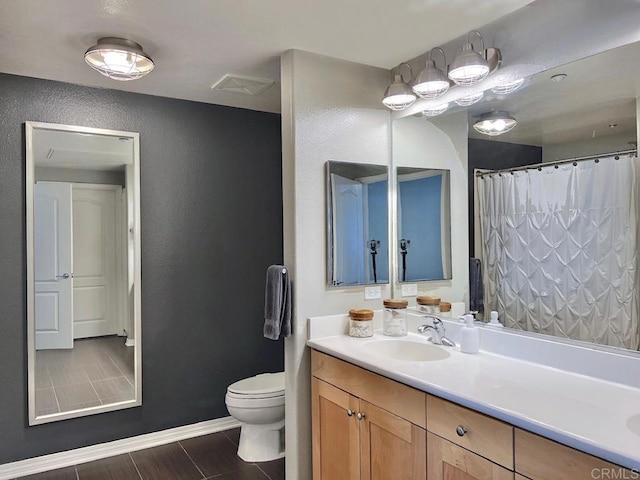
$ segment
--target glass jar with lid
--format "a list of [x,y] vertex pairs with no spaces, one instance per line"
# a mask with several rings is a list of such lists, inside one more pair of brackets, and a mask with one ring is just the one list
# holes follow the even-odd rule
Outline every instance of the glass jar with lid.
[[349,336],[360,338],[372,337],[374,332],[373,323],[373,318],[374,314],[373,310],[367,309],[351,309],[349,312]]
[[450,302],[440,302],[439,308],[440,312],[440,316],[447,317],[451,317],[451,308],[452,306]]
[[434,315],[440,315],[440,307],[439,307],[441,300],[439,297],[423,296],[417,296],[416,299],[419,309],[421,312]]
[[407,323],[406,321],[408,300],[396,299],[385,299],[383,302],[384,307],[383,328],[383,334],[389,336],[407,336]]

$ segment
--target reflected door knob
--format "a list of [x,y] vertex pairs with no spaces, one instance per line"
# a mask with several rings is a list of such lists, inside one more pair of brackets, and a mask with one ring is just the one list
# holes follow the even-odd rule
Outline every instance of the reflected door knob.
[[71,276],[67,273],[63,273],[62,275],[57,275],[56,278],[60,278],[67,279]]

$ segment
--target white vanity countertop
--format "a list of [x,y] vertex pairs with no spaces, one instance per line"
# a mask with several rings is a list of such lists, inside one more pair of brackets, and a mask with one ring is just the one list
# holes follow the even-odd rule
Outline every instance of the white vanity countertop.
[[[379,374],[502,420],[527,430],[634,470],[640,470],[640,389],[481,350],[479,354],[464,354],[457,348],[441,347],[452,354],[444,360],[423,362],[394,360],[380,356],[362,346],[369,341],[391,339],[377,331],[372,338],[352,338],[347,335],[311,336],[307,343],[312,348],[344,360]],[[393,339],[426,342],[426,337],[411,333],[406,337]],[[632,432],[630,425],[638,432]]]

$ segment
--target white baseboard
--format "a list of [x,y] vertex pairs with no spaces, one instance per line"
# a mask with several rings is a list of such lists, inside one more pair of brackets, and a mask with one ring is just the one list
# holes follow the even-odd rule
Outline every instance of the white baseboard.
[[134,339],[127,337],[127,338],[125,342],[125,346],[130,347],[136,346],[135,345],[135,339]]
[[169,443],[190,438],[240,427],[241,423],[234,418],[230,416],[170,429],[76,449],[27,459],[0,465],[0,480],[7,480],[88,462]]

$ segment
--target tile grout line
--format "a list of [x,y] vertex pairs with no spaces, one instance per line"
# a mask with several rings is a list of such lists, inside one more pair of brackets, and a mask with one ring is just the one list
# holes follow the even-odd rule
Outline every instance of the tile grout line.
[[254,463],[259,470],[265,475],[267,479],[271,480],[271,477],[262,469],[258,463]]
[[131,456],[131,452],[128,452],[127,454],[132,462],[140,479],[140,480],[144,480],[142,476],[132,455]]
[[204,479],[208,478],[202,471],[186,450],[180,441],[177,442],[177,443],[187,456],[192,463],[196,468],[201,475],[201,478]]

